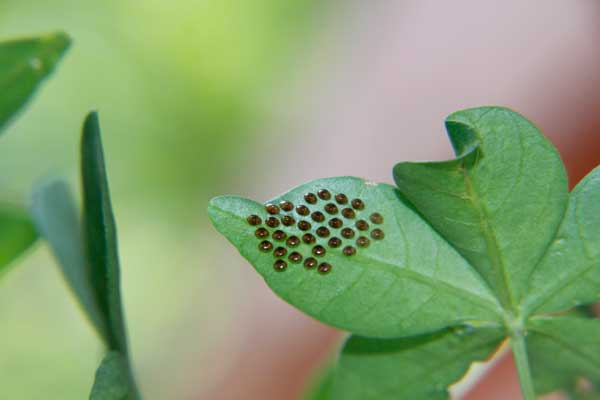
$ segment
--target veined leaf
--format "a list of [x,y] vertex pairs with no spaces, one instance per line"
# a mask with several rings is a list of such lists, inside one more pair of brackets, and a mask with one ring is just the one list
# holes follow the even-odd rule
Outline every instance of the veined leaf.
[[[269,286],[281,297],[310,315],[328,324],[367,336],[380,337],[405,336],[434,331],[447,326],[482,321],[501,321],[499,306],[485,284],[463,258],[436,233],[411,207],[407,206],[394,187],[383,184],[375,184],[351,176],[318,180],[299,186],[268,203],[290,202],[301,208],[277,214],[278,227],[268,227],[268,215],[264,205],[243,198],[226,196],[213,199],[209,207],[209,214],[215,227],[234,244],[264,278]],[[315,205],[304,200],[305,193],[315,193],[327,189],[333,196],[343,194],[350,199],[361,199],[364,209],[352,209],[351,204],[338,204],[336,214],[329,214],[325,209],[331,200],[317,200]],[[305,261],[311,257],[319,262],[331,265],[331,272],[321,275],[316,267],[309,269],[289,259],[294,251]],[[327,216],[321,223],[304,214],[303,207]],[[274,263],[279,259],[288,264],[286,271],[275,270]],[[246,218],[255,214],[265,223],[251,225]],[[267,240],[274,249],[264,252],[259,249],[260,242]],[[268,231],[268,239],[254,236],[257,229]],[[314,239],[314,243],[306,244],[301,240],[308,232]],[[319,245],[327,252],[323,256],[313,255]],[[335,228],[330,225],[333,218],[340,219],[342,226]],[[383,217],[380,224],[370,221],[374,214]],[[363,231],[356,225],[359,220],[370,226]],[[374,229],[382,231],[383,238],[374,239]],[[299,244],[291,245],[286,241],[291,237],[299,239]],[[352,247],[355,253],[347,256],[343,250],[348,246]],[[274,254],[279,247],[287,253],[279,258]],[[295,223],[285,226],[286,220],[282,214],[294,219]],[[303,231],[299,221],[308,222],[312,226]],[[350,229],[352,237],[346,238],[341,231],[345,228]],[[366,247],[360,247],[361,236],[370,242]],[[319,235],[319,228],[329,231],[325,238]],[[340,244],[331,245],[331,237],[339,238]],[[277,240],[278,231],[286,236],[285,240]],[[344,208],[351,210],[346,218],[342,213]]]
[[495,350],[505,337],[504,329],[473,329],[469,327],[465,329],[457,328],[450,329],[437,333],[410,338],[392,339],[374,339],[352,336],[342,350],[334,382],[332,400],[380,400],[384,399],[439,400],[448,399],[448,387],[459,380],[468,370],[473,361],[484,360]]
[[0,206],[0,275],[6,270],[10,263],[27,249],[36,241],[37,235],[28,215],[21,210],[14,207]]
[[55,33],[44,36],[0,42],[0,132],[4,128],[14,114],[15,115],[46,77],[51,74],[60,59],[69,46],[70,40],[65,33]]

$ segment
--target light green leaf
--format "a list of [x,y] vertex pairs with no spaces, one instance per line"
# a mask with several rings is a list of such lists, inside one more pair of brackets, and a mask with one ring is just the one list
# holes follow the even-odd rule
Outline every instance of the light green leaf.
[[600,300],[600,168],[596,168],[583,179],[576,187],[571,194],[568,210],[558,233],[548,250],[547,254],[537,267],[532,277],[531,291],[526,303],[527,312],[547,313],[569,308],[575,305],[591,303]]
[[22,107],[44,79],[51,74],[60,59],[70,45],[70,40],[65,33],[55,33],[44,36],[0,42],[0,132],[9,121]]
[[59,181],[54,181],[39,185],[33,192],[31,212],[38,231],[50,245],[66,280],[74,292],[87,315],[103,339],[108,345],[110,336],[107,330],[109,317],[101,312],[99,306],[100,299],[95,292],[92,280],[91,264],[86,261],[84,250],[83,234],[75,202],[66,183]]
[[342,350],[333,386],[333,400],[382,400],[386,399],[435,400],[448,399],[448,387],[459,380],[468,370],[472,362],[487,359],[504,339],[503,329],[476,329],[468,328],[462,329],[457,327],[437,333],[410,338],[394,339],[374,339],[352,336]]
[[[434,331],[447,326],[484,321],[500,321],[498,304],[485,284],[459,254],[440,237],[411,207],[407,206],[394,187],[349,177],[316,180],[300,186],[274,199],[270,203],[289,201],[296,205],[307,204],[311,211],[320,211],[328,215],[327,220],[336,217],[341,219],[344,225],[353,229],[354,237],[348,240],[340,234],[341,228],[328,227],[332,234],[326,238],[319,237],[316,230],[320,226],[329,226],[326,221],[319,223],[294,211],[279,213],[291,216],[298,222],[303,219],[313,224],[308,231],[317,238],[316,243],[310,245],[302,243],[296,247],[272,239],[276,230],[284,231],[287,237],[294,236],[301,238],[304,233],[296,224],[274,228],[266,226],[267,213],[263,205],[243,198],[226,196],[213,199],[209,206],[209,215],[217,230],[229,239],[264,278],[269,286],[280,296],[303,311],[328,324],[367,336],[382,337],[405,336]],[[364,210],[354,210],[355,218],[343,217],[340,209],[335,216],[327,214],[323,207],[331,201],[320,200],[314,205],[307,203],[303,197],[306,192],[315,193],[322,189],[328,189],[333,195],[344,194],[350,199],[359,198],[366,204]],[[248,215],[259,215],[269,233],[271,243],[286,248],[287,256],[282,258],[289,264],[285,271],[276,271],[274,251],[262,252],[258,248],[262,239],[255,238],[256,227],[247,222]],[[328,262],[332,267],[332,271],[324,275],[289,261],[287,257],[291,252],[298,251],[306,261],[317,244],[323,246],[327,252],[323,257],[313,256],[321,262]],[[379,241],[369,235],[376,228],[382,229],[385,237]],[[365,248],[357,246],[358,236],[368,237],[371,243]],[[369,229],[361,232],[354,224],[359,220],[368,221]],[[329,245],[328,240],[334,236],[340,238],[343,244],[336,248]],[[382,214],[383,223],[375,224],[368,218],[374,213]],[[346,246],[356,247],[356,255],[346,256],[342,250]],[[342,209],[348,205],[337,205]]]
[[[530,319],[528,323],[527,347],[535,385],[538,393],[543,394],[561,389],[566,391],[571,389],[574,382],[581,378],[585,378],[589,382],[600,382],[600,324],[600,320],[595,319],[572,317],[538,317]],[[581,398],[585,398],[585,394],[580,394]]]
[[554,238],[566,208],[568,195],[566,174],[558,154],[550,142],[527,120],[515,112],[503,108],[487,107],[460,111],[447,118],[446,127],[458,158],[452,161],[420,163],[399,163],[394,169],[394,177],[399,189],[423,215],[480,273],[506,308],[515,308],[526,291],[530,274]]
[[125,400],[132,399],[133,394],[130,391],[128,369],[126,360],[119,352],[111,351],[106,355],[97,371],[93,387],[90,396],[90,400]]
[[31,246],[36,241],[37,235],[33,226],[27,214],[15,207],[4,206],[0,206],[0,275],[6,271],[11,262]]

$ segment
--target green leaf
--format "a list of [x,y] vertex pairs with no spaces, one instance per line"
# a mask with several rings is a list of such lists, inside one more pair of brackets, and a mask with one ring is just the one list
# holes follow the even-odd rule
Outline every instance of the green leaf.
[[[571,317],[538,317],[530,319],[527,325],[528,330],[527,343],[532,372],[537,391],[541,394],[559,390],[569,391],[577,380],[584,378],[589,382],[600,382],[600,360],[598,356],[600,352],[600,320],[595,319]],[[584,393],[577,395],[583,398],[590,395]]]
[[318,379],[313,382],[306,393],[303,397],[304,400],[332,400],[332,391],[334,382],[335,374],[335,367],[330,367],[325,370],[321,374]]
[[0,101],[0,132],[13,116],[20,110],[42,81],[53,72],[54,68],[69,46],[71,41],[65,33],[55,33],[33,38],[13,40],[0,43]]
[[569,207],[559,231],[544,258],[536,268],[532,277],[531,291],[526,303],[526,310],[530,313],[548,313],[569,308],[575,305],[591,303],[600,300],[600,168],[596,168],[579,183],[570,195]]
[[[364,210],[354,210],[354,218],[346,218],[339,212],[335,216],[355,232],[353,238],[347,239],[340,234],[341,228],[328,228],[333,234],[326,239],[317,235],[317,226],[327,226],[327,222],[318,223],[293,211],[283,213],[298,220],[312,221],[310,231],[317,239],[315,245],[302,243],[295,247],[273,240],[273,233],[278,229],[290,236],[301,238],[304,232],[297,225],[268,228],[271,242],[287,249],[288,255],[295,250],[306,260],[316,245],[322,245],[327,251],[324,257],[314,257],[333,266],[331,272],[322,274],[291,262],[285,271],[276,271],[274,267],[275,257],[273,251],[266,253],[259,250],[261,239],[255,237],[256,226],[250,225],[247,220],[248,215],[260,215],[263,229],[268,215],[263,205],[243,198],[227,196],[213,199],[209,206],[209,215],[217,230],[230,240],[263,277],[274,292],[303,311],[328,324],[367,336],[382,337],[405,336],[434,331],[447,326],[484,321],[501,321],[499,306],[485,284],[459,254],[440,237],[411,207],[407,206],[394,187],[349,177],[316,180],[300,186],[274,199],[270,203],[289,201],[296,205],[307,204],[312,212],[319,210],[325,214],[324,205],[329,202],[320,200],[314,205],[305,202],[303,195],[325,189],[334,194],[346,194],[350,199],[359,198],[366,204]],[[382,229],[385,236],[380,240],[372,239],[369,234],[376,228]],[[363,232],[354,226],[357,220],[366,220],[371,226]],[[327,244],[332,235],[342,239],[341,246],[334,248]],[[368,237],[371,243],[365,248],[357,246],[358,236]],[[375,225],[369,218],[374,212],[383,215],[383,222]],[[348,257],[342,250],[346,246],[355,246],[356,254]]]
[[129,400],[133,395],[130,391],[128,371],[127,361],[119,352],[111,351],[106,355],[97,371],[93,387],[90,396],[90,400]]
[[345,345],[340,357],[333,388],[332,400],[377,400],[390,399],[435,400],[448,399],[448,386],[458,381],[468,370],[473,361],[486,360],[504,339],[505,332],[501,329],[488,329],[454,328],[437,333],[410,338],[392,339],[375,339],[352,336]]
[[100,299],[93,289],[91,264],[86,261],[84,250],[85,248],[81,224],[75,202],[66,183],[59,181],[52,181],[40,185],[33,191],[31,212],[38,232],[46,239],[58,261],[65,278],[89,318],[105,342],[109,344],[108,316],[99,310]]
[[446,119],[446,127],[458,158],[450,161],[419,163],[399,163],[394,169],[394,177],[399,189],[422,214],[477,270],[496,294],[506,309],[516,308],[527,289],[531,272],[554,238],[566,208],[568,195],[566,174],[558,154],[550,142],[525,118],[514,112],[503,108],[486,107],[457,112]]
[[31,246],[36,241],[37,235],[33,226],[29,218],[26,213],[16,207],[0,206],[0,274],[6,271],[11,262]]

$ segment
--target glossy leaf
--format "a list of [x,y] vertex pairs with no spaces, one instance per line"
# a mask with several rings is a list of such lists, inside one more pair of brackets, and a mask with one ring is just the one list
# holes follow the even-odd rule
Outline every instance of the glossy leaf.
[[91,264],[86,261],[83,233],[75,202],[66,183],[59,180],[40,184],[33,193],[31,212],[38,231],[48,242],[60,266],[65,279],[74,292],[87,315],[105,342],[109,344],[108,316],[99,310],[100,299],[93,286]]
[[[364,210],[356,210],[354,218],[337,217],[342,218],[346,227],[354,227],[357,220],[369,220],[369,216],[376,212],[383,216],[383,223],[379,225],[369,222],[383,231],[385,236],[381,241],[369,237],[370,243],[365,249],[356,245],[357,237],[364,234],[368,238],[368,232],[354,228],[355,236],[350,239],[343,238],[341,246],[334,248],[328,245],[329,238],[318,238],[317,226],[328,224],[316,222],[295,212],[285,212],[298,220],[311,220],[311,233],[318,239],[314,245],[301,244],[294,248],[287,246],[288,252],[297,251],[306,259],[316,245],[322,245],[328,252],[322,257],[315,257],[332,264],[332,271],[325,275],[290,262],[286,271],[279,272],[274,269],[275,254],[261,252],[258,246],[261,241],[254,236],[257,227],[246,222],[249,215],[259,215],[264,222],[268,215],[263,205],[243,198],[227,196],[213,199],[209,207],[209,213],[215,227],[234,244],[264,278],[269,286],[280,296],[303,311],[328,324],[364,335],[378,337],[397,337],[429,332],[448,326],[481,321],[498,321],[500,309],[493,296],[484,283],[457,252],[442,239],[411,207],[407,206],[394,187],[349,177],[316,180],[300,186],[270,201],[275,204],[285,200],[298,205],[305,203],[303,197],[306,192],[315,193],[324,188],[335,194],[345,193],[350,199],[361,198],[365,205]],[[286,227],[281,225],[277,228],[269,228],[271,234],[277,229],[283,230],[287,236],[303,237],[304,232],[296,225]],[[356,254],[351,256],[344,255],[342,248],[348,245],[356,246]],[[320,201],[309,209],[322,211],[326,201]],[[332,234],[341,238],[340,229],[329,228]],[[277,247],[286,244],[272,240]]]
[[504,339],[504,329],[490,329],[454,328],[437,333],[410,338],[392,339],[375,339],[352,336],[345,345],[341,353],[333,388],[332,400],[371,400],[394,399],[429,400],[440,400],[449,399],[447,387],[458,381],[468,370],[472,362],[486,360]]
[[0,132],[9,121],[23,106],[45,78],[52,73],[57,63],[70,45],[70,40],[65,33],[55,33],[44,36],[0,42],[0,100]]
[[94,384],[90,396],[90,400],[127,400],[133,398],[130,391],[127,362],[121,354],[117,352],[108,352],[102,362],[96,373]]
[[32,245],[36,241],[37,235],[29,217],[21,210],[15,207],[4,206],[0,206],[0,276],[5,272],[10,265],[15,259]]

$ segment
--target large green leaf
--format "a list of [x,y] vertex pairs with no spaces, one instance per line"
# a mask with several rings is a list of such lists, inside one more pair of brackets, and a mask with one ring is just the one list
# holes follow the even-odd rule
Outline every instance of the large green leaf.
[[127,362],[119,352],[108,352],[97,371],[93,387],[90,396],[90,400],[127,400],[131,398]]
[[48,242],[56,257],[66,280],[74,292],[86,313],[104,341],[108,344],[110,340],[110,335],[108,331],[108,316],[99,310],[100,299],[93,286],[91,264],[87,262],[84,252],[85,248],[81,224],[75,202],[66,183],[59,180],[40,184],[33,193],[31,212],[38,231]]
[[568,210],[559,231],[544,258],[537,267],[531,279],[531,291],[526,303],[527,312],[546,313],[564,309],[580,304],[587,304],[600,300],[600,168],[596,168],[578,184],[571,194]]
[[399,163],[394,169],[394,177],[399,189],[435,228],[463,255],[488,283],[505,307],[514,309],[527,289],[529,276],[553,239],[565,211],[568,195],[566,174],[558,154],[549,141],[543,137],[531,123],[515,112],[501,108],[488,107],[457,112],[446,119],[446,125],[450,139],[459,158],[450,161],[421,163]]
[[447,387],[456,382],[466,373],[472,362],[487,359],[504,338],[504,331],[500,329],[488,329],[454,328],[437,333],[410,338],[392,339],[374,339],[352,336],[347,342],[342,351],[333,386],[333,400],[372,400],[395,399],[418,400],[443,400],[448,398]]
[[15,114],[16,114],[45,78],[51,74],[60,59],[69,46],[70,40],[65,33],[55,33],[44,36],[1,42],[0,49],[0,132]]
[[[584,377],[589,383],[595,382],[600,383],[600,320],[595,319],[572,317],[538,317],[530,319],[528,326],[527,346],[534,380],[538,393],[545,393],[558,390],[569,391],[573,387],[573,383]],[[593,394],[575,394],[581,398],[589,397]]]
[[[209,213],[215,227],[234,244],[264,278],[269,286],[280,296],[303,311],[328,324],[367,336],[384,337],[407,336],[436,330],[447,326],[482,321],[500,321],[498,304],[484,283],[457,252],[442,239],[411,207],[407,206],[394,187],[350,177],[340,177],[317,180],[300,186],[274,199],[270,203],[288,201],[298,206],[307,205],[311,211],[321,210],[325,215],[324,206],[331,202],[320,200],[315,205],[305,202],[304,194],[326,189],[334,195],[345,194],[349,199],[360,198],[365,204],[364,210],[354,210],[354,218],[346,218],[339,212],[326,218],[339,217],[345,226],[353,229],[354,237],[348,240],[340,234],[341,228],[328,228],[332,234],[326,238],[318,237],[317,230],[319,226],[328,226],[326,221],[319,223],[295,211],[283,212],[297,220],[310,220],[312,225],[309,230],[317,239],[315,244],[302,243],[295,247],[273,239],[273,232],[280,230],[288,236],[301,237],[304,233],[297,225],[269,228],[265,222],[268,214],[262,204],[242,198],[228,196],[215,198],[210,202]],[[274,269],[275,256],[273,251],[265,253],[259,250],[259,243],[263,240],[255,237],[256,226],[249,224],[246,218],[251,215],[258,215],[264,222],[260,225],[269,231],[269,240],[276,246],[283,246],[289,254],[297,250],[306,261],[317,244],[323,246],[327,252],[324,257],[314,257],[333,266],[331,272],[324,275],[283,258],[290,265],[283,273]],[[354,224],[359,220],[366,220],[371,225],[367,231],[360,231]],[[379,241],[368,235],[376,228],[382,229],[385,236]],[[362,248],[357,245],[358,236],[369,237],[369,247]],[[369,218],[373,212],[384,216],[381,224],[372,223]],[[339,247],[331,247],[327,241],[334,236],[340,238],[342,243]],[[348,257],[342,250],[347,245],[356,247],[356,254]]]
[[24,211],[14,207],[4,206],[0,206],[0,275],[4,272],[13,260],[26,250],[36,241],[37,235],[30,219]]

